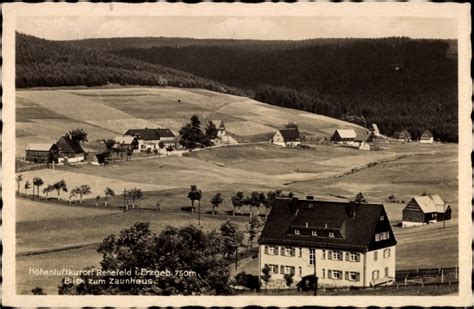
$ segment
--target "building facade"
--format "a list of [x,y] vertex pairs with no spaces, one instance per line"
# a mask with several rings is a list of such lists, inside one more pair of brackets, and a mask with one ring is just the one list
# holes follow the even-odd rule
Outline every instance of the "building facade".
[[434,138],[432,133],[428,130],[426,130],[421,134],[419,142],[421,143],[432,144],[434,142]]
[[355,131],[351,129],[337,129],[333,134],[329,140],[335,143],[346,144],[351,145],[355,143],[355,138],[356,140],[357,135]]
[[286,288],[285,275],[293,275],[294,286],[305,277],[317,275],[318,285],[340,287],[346,286],[367,287],[394,283],[395,273],[396,241],[386,214],[382,204],[363,204],[320,201],[309,199],[302,200],[298,199],[278,198],[273,206],[259,240],[259,272],[262,276],[262,268],[267,267],[270,271],[271,277],[268,283],[269,288]]
[[73,140],[67,135],[66,135],[59,138],[55,145],[57,146],[58,150],[58,154],[57,163],[75,163],[80,162],[85,160],[85,152],[79,142]]
[[58,147],[54,144],[29,144],[26,148],[25,155],[26,153],[25,160],[34,163],[51,163],[57,160],[58,152]]
[[411,134],[406,130],[402,130],[404,131],[397,131],[395,132],[393,137],[398,141],[403,142],[410,142],[412,139]]
[[297,146],[301,144],[301,140],[300,135],[298,128],[284,128],[286,129],[281,129],[277,131],[271,140],[272,143],[281,146],[288,147],[292,147]]
[[171,130],[162,128],[152,129],[144,128],[146,129],[128,129],[125,135],[136,137],[138,141],[138,146],[137,146],[140,151],[145,151],[148,149],[160,149],[160,143],[163,143],[165,149],[171,147],[176,148],[176,137]]

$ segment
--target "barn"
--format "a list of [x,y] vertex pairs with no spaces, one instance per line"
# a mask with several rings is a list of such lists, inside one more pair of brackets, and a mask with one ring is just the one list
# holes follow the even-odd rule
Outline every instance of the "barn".
[[432,133],[428,130],[426,130],[421,134],[419,142],[421,143],[425,143],[430,144],[434,142],[434,138]]
[[57,160],[58,148],[55,144],[51,143],[35,143],[29,144],[26,148],[26,155],[25,160],[30,162],[37,163],[51,163],[56,160]]
[[427,224],[451,219],[451,207],[444,202],[439,195],[427,195],[425,196],[415,196],[411,199],[403,210],[402,217],[402,227],[406,227]]
[[330,139],[332,142],[339,143],[343,143],[352,144],[357,136],[356,132],[354,130],[350,129],[337,129],[333,134]]

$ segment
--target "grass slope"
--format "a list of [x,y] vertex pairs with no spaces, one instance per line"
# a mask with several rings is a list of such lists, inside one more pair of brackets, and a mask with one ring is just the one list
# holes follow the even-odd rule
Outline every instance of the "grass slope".
[[52,142],[70,130],[80,127],[88,132],[88,139],[92,141],[97,139],[110,138],[125,133],[128,128],[161,127],[168,127],[177,134],[182,125],[194,114],[199,116],[204,127],[209,119],[217,123],[224,119],[228,132],[247,140],[267,140],[280,127],[291,121],[298,123],[301,131],[309,138],[316,136],[328,136],[335,128],[353,128],[359,131],[364,130],[359,126],[331,118],[294,110],[269,105],[252,100],[248,98],[196,89],[162,88],[151,88],[88,89],[78,90],[17,90],[17,153],[23,155],[26,144],[34,142]]

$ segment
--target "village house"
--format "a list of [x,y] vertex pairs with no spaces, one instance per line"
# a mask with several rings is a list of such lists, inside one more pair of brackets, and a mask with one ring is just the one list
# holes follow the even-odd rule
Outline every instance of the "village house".
[[422,143],[428,143],[430,144],[434,142],[434,138],[432,133],[428,130],[426,130],[421,134],[419,142]]
[[428,195],[424,196],[415,196],[411,199],[403,210],[402,217],[402,227],[414,226],[432,223],[451,219],[451,207],[444,202],[439,195]]
[[330,141],[341,144],[350,144],[348,145],[354,144],[354,141],[357,135],[355,131],[351,129],[336,129],[333,135],[331,136]]
[[117,136],[114,138],[115,144],[116,142],[115,147],[118,147],[124,150],[128,150],[129,149],[135,152],[140,150],[139,149],[139,141],[137,137],[136,136],[128,135],[120,135],[122,136]]
[[159,149],[160,142],[162,142],[165,148],[171,147],[176,148],[176,137],[171,130],[162,128],[152,129],[144,128],[146,129],[129,129],[124,135],[132,136],[137,137],[138,141],[138,150],[144,151],[147,149]]
[[409,142],[412,140],[411,135],[407,130],[402,130],[404,131],[396,131],[393,136],[397,141],[404,142]]
[[26,148],[26,153],[25,160],[30,162],[37,163],[52,163],[58,156],[58,147],[53,143],[31,143]]
[[67,135],[66,135],[59,138],[55,145],[57,146],[58,150],[58,155],[57,162],[55,159],[55,163],[74,163],[80,162],[85,160],[85,152],[79,142],[73,140]]
[[296,128],[289,128],[279,129],[272,138],[271,142],[277,145],[288,147],[286,146],[292,147],[300,145],[301,141],[300,138],[300,134],[298,128],[294,127]]
[[295,284],[299,282],[305,277],[317,275],[318,285],[340,287],[344,286],[365,287],[390,284],[394,282],[395,274],[396,242],[390,223],[384,208],[383,204],[375,204],[348,202],[321,201],[309,196],[305,199],[291,198],[277,198],[271,210],[259,240],[259,273],[262,277],[262,270],[265,266],[269,268],[271,277],[268,284],[268,288],[286,288],[285,274],[293,275]]
[[217,139],[215,140],[214,141],[215,144],[238,144],[237,140],[229,134],[226,130],[225,125],[223,120],[221,120],[220,123],[219,127],[217,129]]
[[373,139],[373,137],[370,132],[370,131],[368,132],[357,134],[355,139],[354,140],[354,146],[358,148],[360,150],[368,151],[371,150],[371,143]]

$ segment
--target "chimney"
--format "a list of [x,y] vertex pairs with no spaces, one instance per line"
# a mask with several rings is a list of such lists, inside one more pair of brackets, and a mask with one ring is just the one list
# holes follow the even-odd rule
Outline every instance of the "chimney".
[[308,200],[314,200],[314,196],[313,195],[309,195],[305,198]]
[[348,207],[348,217],[352,219],[355,219],[357,214],[357,204],[355,202],[351,201],[350,200]]

